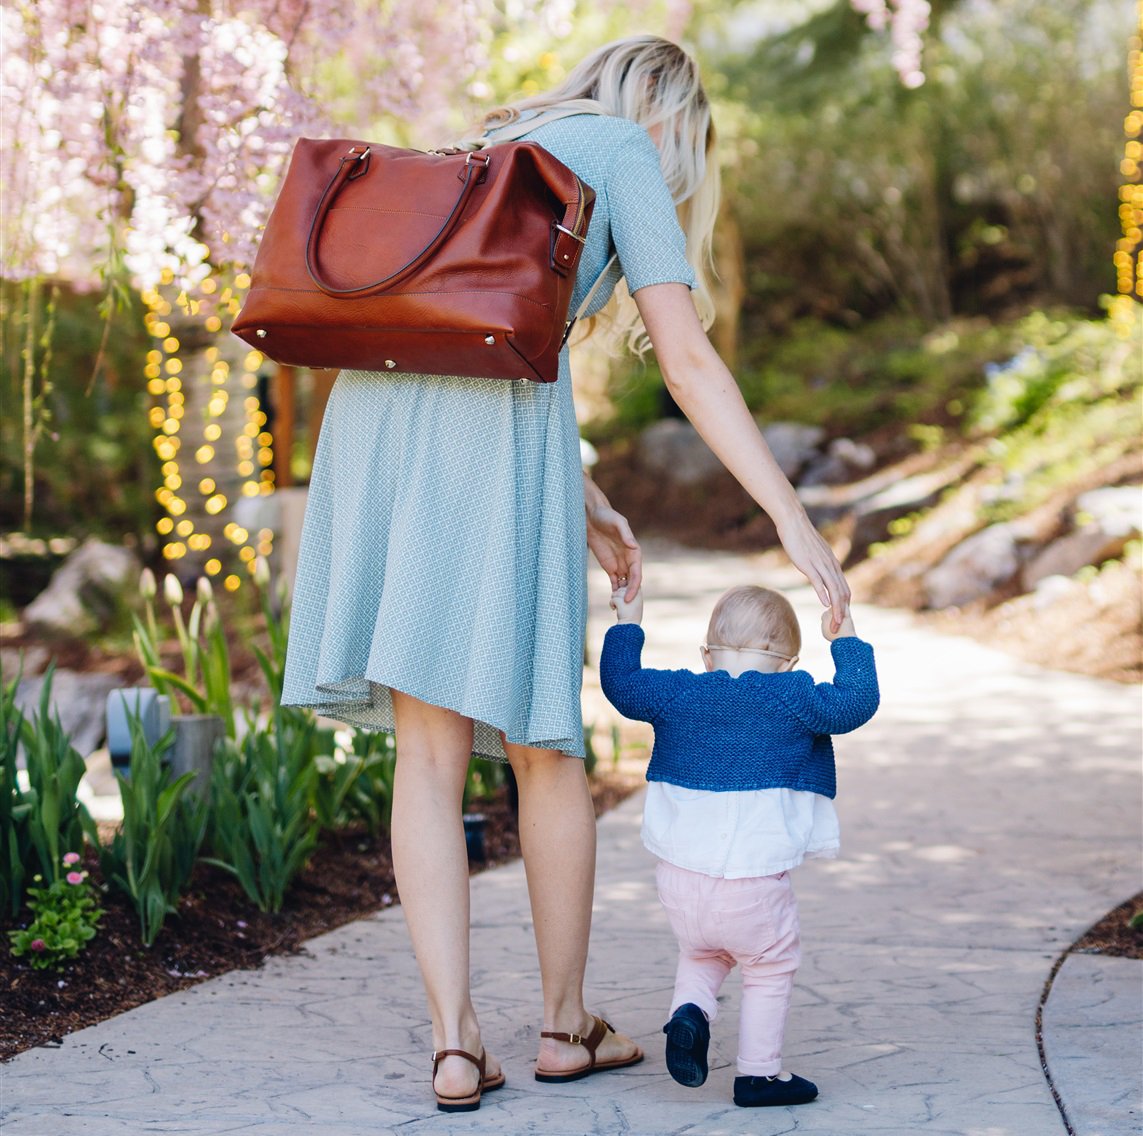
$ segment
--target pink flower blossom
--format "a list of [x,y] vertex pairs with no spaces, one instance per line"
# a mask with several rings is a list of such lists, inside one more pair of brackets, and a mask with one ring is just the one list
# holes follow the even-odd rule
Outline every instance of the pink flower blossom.
[[853,9],[864,16],[869,27],[878,33],[888,28],[892,47],[892,62],[904,86],[913,89],[923,84],[926,79],[921,68],[922,34],[928,27],[931,9],[928,0],[849,0]]
[[31,950],[37,952],[43,952],[46,948],[46,942],[42,939],[37,938],[31,941],[29,945]]
[[82,883],[87,873],[74,871],[66,874],[66,879],[69,884],[76,885]]
[[65,866],[70,866],[79,862],[80,858],[79,854],[74,852],[69,852],[64,856],[62,861]]

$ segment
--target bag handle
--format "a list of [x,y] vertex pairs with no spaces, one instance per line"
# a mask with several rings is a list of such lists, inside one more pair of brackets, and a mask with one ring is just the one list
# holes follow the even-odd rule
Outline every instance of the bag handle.
[[468,153],[460,176],[463,182],[455,204],[438,232],[420,252],[398,269],[386,276],[367,284],[349,288],[336,288],[321,277],[317,263],[317,252],[321,233],[335,198],[346,183],[368,173],[371,148],[367,146],[362,150],[354,144],[347,154],[341,158],[338,168],[320,198],[312,220],[306,247],[306,268],[311,279],[320,290],[331,296],[363,296],[381,288],[412,269],[433,254],[454,226],[474,188],[485,179],[491,156],[483,151]]

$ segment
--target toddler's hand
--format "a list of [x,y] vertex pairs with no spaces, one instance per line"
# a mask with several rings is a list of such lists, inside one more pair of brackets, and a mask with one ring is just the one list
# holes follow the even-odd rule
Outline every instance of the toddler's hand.
[[847,608],[844,617],[838,629],[834,631],[832,626],[833,614],[831,609],[827,609],[823,614],[821,624],[823,636],[826,640],[831,642],[840,637],[852,637],[856,635],[851,612]]
[[641,587],[633,599],[629,601],[624,598],[626,589],[620,589],[613,592],[611,597],[610,606],[617,614],[617,623],[641,623],[643,612],[643,596]]

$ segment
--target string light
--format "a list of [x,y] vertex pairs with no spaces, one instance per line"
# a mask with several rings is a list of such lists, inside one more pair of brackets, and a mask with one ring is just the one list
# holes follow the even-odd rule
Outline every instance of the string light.
[[1130,109],[1124,120],[1125,143],[1120,169],[1123,180],[1119,189],[1119,214],[1122,236],[1117,242],[1113,256],[1117,294],[1111,301],[1110,313],[1112,321],[1122,336],[1128,338],[1137,333],[1140,319],[1139,301],[1143,301],[1143,1],[1139,5],[1139,27],[1130,42],[1128,57],[1128,71],[1130,78]]
[[[185,479],[179,457],[186,440],[195,464],[203,467],[217,460],[225,432],[222,421],[230,405],[232,370],[236,370],[243,397],[243,427],[234,440],[235,468],[240,479],[240,497],[252,499],[274,492],[273,438],[265,429],[268,417],[255,393],[263,357],[258,351],[247,351],[238,370],[232,368],[216,346],[208,346],[198,355],[208,370],[207,401],[203,415],[200,441],[182,437],[190,427],[184,390],[185,346],[172,326],[171,317],[177,304],[180,328],[198,319],[207,334],[220,332],[224,318],[236,315],[251,281],[247,273],[238,273],[232,284],[224,286],[211,274],[180,291],[173,305],[167,297],[174,285],[174,274],[165,269],[158,286],[141,294],[146,307],[144,322],[154,344],[146,353],[144,371],[147,393],[157,400],[148,410],[148,422],[155,434],[152,446],[161,463],[162,483],[154,493],[165,514],[156,522],[156,531],[163,539],[162,556],[173,563],[192,553],[210,551],[215,543],[209,532],[196,531],[196,517],[218,517],[234,506],[231,499],[205,470]],[[223,535],[233,547],[233,556],[252,573],[257,556],[269,557],[273,546],[273,531],[261,527],[254,538],[247,529],[230,520],[223,528]],[[224,558],[216,553],[202,567],[207,576],[221,576],[224,571]],[[239,590],[243,577],[231,571],[223,577],[223,588],[232,592]],[[197,492],[198,504],[192,509],[183,493]]]

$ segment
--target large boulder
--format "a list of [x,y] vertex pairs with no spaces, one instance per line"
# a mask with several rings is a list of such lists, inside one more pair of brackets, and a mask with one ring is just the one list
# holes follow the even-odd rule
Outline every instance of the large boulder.
[[82,636],[105,626],[114,614],[125,590],[139,573],[139,562],[133,551],[90,538],[69,556],[54,574],[48,587],[25,608],[22,619],[30,632],[47,637]]
[[822,427],[793,422],[774,422],[760,427],[763,436],[781,470],[791,482],[797,482],[801,473],[820,452],[819,448],[826,433]]
[[871,446],[842,437],[831,441],[827,447],[825,453],[815,457],[810,461],[798,479],[799,488],[813,486],[847,484],[867,475],[876,463],[877,455]]
[[696,485],[715,475],[724,467],[690,423],[682,419],[668,418],[654,423],[641,432],[637,445],[638,458],[644,467],[668,483],[686,486]]
[[[648,427],[640,434],[637,446],[639,460],[645,468],[672,484],[686,486],[698,485],[723,471],[723,466],[690,423],[682,419],[662,419]],[[819,427],[790,422],[776,422],[759,427],[778,464],[789,479],[794,482],[800,473],[817,455],[825,431]]]
[[1010,523],[999,523],[978,531],[956,545],[936,566],[923,575],[923,584],[927,606],[936,609],[963,605],[988,594],[1014,577],[1020,567],[1020,550],[1017,530]]
[[[115,674],[80,672],[63,669],[53,672],[48,712],[50,718],[58,717],[63,730],[76,750],[85,757],[98,748],[106,734],[106,703],[109,692],[123,683]],[[16,703],[26,719],[38,716],[46,674],[22,679],[16,690]]]
[[1097,525],[1109,535],[1127,538],[1139,535],[1143,528],[1143,487],[1137,485],[1103,487],[1083,493],[1076,500],[1076,513],[1081,522]]
[[1025,590],[1032,591],[1045,579],[1055,576],[1070,577],[1087,565],[1097,565],[1120,556],[1128,540],[1138,536],[1143,525],[1143,496],[1138,486],[1100,488],[1081,494],[1076,500],[1072,510],[1075,527],[1040,550],[1025,566],[1021,574],[1021,581]]

